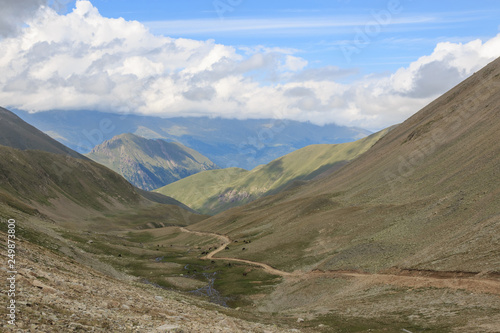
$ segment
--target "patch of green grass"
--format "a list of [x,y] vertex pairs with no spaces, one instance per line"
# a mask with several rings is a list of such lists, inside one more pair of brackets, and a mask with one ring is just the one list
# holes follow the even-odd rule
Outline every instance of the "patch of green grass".
[[252,303],[247,296],[258,294],[266,294],[270,293],[275,285],[281,281],[281,277],[269,274],[268,274],[259,268],[241,264],[231,263],[231,267],[228,266],[229,262],[219,264],[217,268],[218,278],[215,282],[215,288],[221,292],[225,296],[232,297],[232,300],[228,302],[228,305],[234,307],[249,305]]
[[43,247],[53,251],[57,251],[61,245],[57,242],[55,242],[53,238],[32,229],[23,227],[18,225],[16,228],[16,237],[18,240],[29,241],[29,242]]
[[65,238],[73,241],[79,243],[85,243],[89,240],[88,237],[84,237],[80,234],[75,233],[75,232],[64,231],[60,233],[61,236]]
[[137,243],[148,242],[152,241],[154,238],[153,234],[151,232],[145,231],[143,232],[128,232],[127,234],[127,238],[129,241]]
[[[304,234],[304,239],[287,242],[276,241],[273,245],[267,245],[264,251],[260,250],[256,242],[246,244],[240,241],[240,242],[229,245],[230,249],[220,254],[221,257],[228,257],[241,258],[257,262],[264,262],[276,268],[284,270],[294,270],[299,262],[302,265],[315,264],[320,259],[313,254],[306,251],[311,245],[307,239],[312,239]],[[241,239],[250,239],[252,238],[244,237]],[[245,247],[245,251],[241,250]]]
[[0,192],[0,202],[5,204],[14,209],[20,212],[30,215],[40,215],[39,211],[13,197],[13,196],[7,193]]

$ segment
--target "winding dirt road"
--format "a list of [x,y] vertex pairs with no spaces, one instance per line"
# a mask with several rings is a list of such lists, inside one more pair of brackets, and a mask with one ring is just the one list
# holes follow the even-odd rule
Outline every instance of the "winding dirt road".
[[214,233],[193,231],[182,227],[179,229],[184,232],[192,233],[196,234],[200,236],[205,236],[216,237],[223,241],[224,243],[216,249],[205,256],[201,257],[201,259],[214,260],[221,260],[237,262],[245,263],[250,265],[257,266],[261,267],[266,272],[274,275],[283,276],[291,276],[295,274],[287,272],[276,269],[271,266],[264,263],[256,262],[248,260],[235,258],[223,257],[215,257],[213,256],[222,251],[229,245],[232,243],[232,240],[227,236]]
[[417,288],[432,287],[437,288],[460,289],[478,293],[486,293],[500,295],[500,280],[496,278],[489,278],[474,276],[465,276],[448,272],[423,272],[403,270],[395,273],[369,273],[349,271],[328,271],[314,270],[307,272],[300,271],[288,272],[277,269],[267,264],[243,259],[224,257],[213,257],[224,249],[233,242],[229,237],[215,233],[194,231],[182,227],[179,229],[183,232],[196,234],[200,236],[206,236],[219,238],[223,242],[221,246],[200,258],[207,260],[220,260],[244,263],[251,265],[260,267],[269,274],[277,275],[286,278],[296,278],[301,279],[322,278],[327,277],[356,279],[357,282],[367,285],[385,284],[406,287]]

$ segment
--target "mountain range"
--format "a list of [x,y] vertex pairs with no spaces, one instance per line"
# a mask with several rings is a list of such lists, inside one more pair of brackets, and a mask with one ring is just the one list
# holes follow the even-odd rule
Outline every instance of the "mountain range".
[[34,113],[14,110],[17,115],[26,121],[72,149],[82,154],[88,153],[96,146],[120,134],[129,133],[148,139],[162,139],[172,142],[177,142],[196,151],[205,156],[222,168],[237,167],[249,170],[311,144],[326,144],[352,142],[372,133],[363,129],[338,126],[333,124],[320,126],[304,122],[272,119],[244,120],[201,117],[183,118],[163,118],[133,115],[125,115],[88,111],[53,111]]
[[7,109],[0,107],[0,145],[7,146],[23,150],[31,149],[45,151],[61,155],[66,155],[77,158],[85,159],[82,155],[77,153],[60,143],[54,140],[49,136],[43,133],[36,128],[28,124]]

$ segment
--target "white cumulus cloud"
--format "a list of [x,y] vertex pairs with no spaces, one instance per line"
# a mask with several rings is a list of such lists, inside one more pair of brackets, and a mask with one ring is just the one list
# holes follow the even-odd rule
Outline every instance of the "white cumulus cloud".
[[36,112],[50,110],[71,110],[78,109],[165,116],[215,116],[235,118],[285,118],[322,124],[331,123],[377,129],[402,121],[435,98],[500,55],[500,34],[488,41],[475,40],[465,44],[455,43],[439,43],[431,54],[422,57],[391,75],[380,77],[367,76],[349,84],[339,83],[338,79],[357,73],[355,69],[344,69],[333,66],[321,68],[310,68],[306,60],[296,55],[298,50],[258,47],[241,49],[216,43],[212,40],[202,41],[154,35],[140,22],[103,17],[89,1],[77,1],[74,11],[62,16],[52,9],[43,6],[29,24],[16,34],[0,39],[0,105]]

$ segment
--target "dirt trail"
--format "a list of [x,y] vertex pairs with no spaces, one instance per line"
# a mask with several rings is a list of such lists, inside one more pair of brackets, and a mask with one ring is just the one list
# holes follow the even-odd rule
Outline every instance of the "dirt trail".
[[384,284],[415,288],[433,287],[438,288],[459,289],[477,293],[486,293],[500,295],[500,280],[497,278],[488,278],[471,275],[465,276],[459,273],[455,274],[451,272],[433,272],[432,276],[420,275],[408,271],[380,273],[370,273],[347,271],[327,271],[315,270],[307,272],[298,271],[292,272],[287,272],[274,268],[267,264],[243,259],[224,257],[213,257],[217,254],[222,251],[232,242],[230,238],[224,235],[207,232],[192,231],[185,228],[180,228],[182,232],[193,233],[202,236],[218,237],[224,244],[200,259],[222,260],[245,263],[251,265],[260,267],[270,274],[291,278],[306,279],[328,277],[346,278],[355,279],[359,282],[368,285]]
[[437,288],[446,288],[456,290],[465,290],[477,293],[486,293],[500,295],[500,280],[494,278],[464,277],[459,275],[452,277],[416,276],[406,275],[405,271],[400,274],[382,273],[365,273],[342,271],[315,271],[306,273],[309,277],[315,275],[319,277],[341,277],[352,278],[369,285],[383,284],[415,288],[426,288],[430,287]]
[[217,237],[223,241],[224,243],[216,249],[205,256],[201,257],[201,259],[224,260],[228,261],[239,262],[261,267],[267,272],[274,275],[285,276],[289,276],[294,274],[292,273],[282,271],[274,268],[264,263],[256,262],[248,260],[235,258],[222,257],[218,257],[214,258],[214,255],[224,250],[224,249],[233,242],[228,236],[213,233],[192,231],[188,229],[181,227],[181,231],[185,232],[192,233],[202,236],[206,236]]

